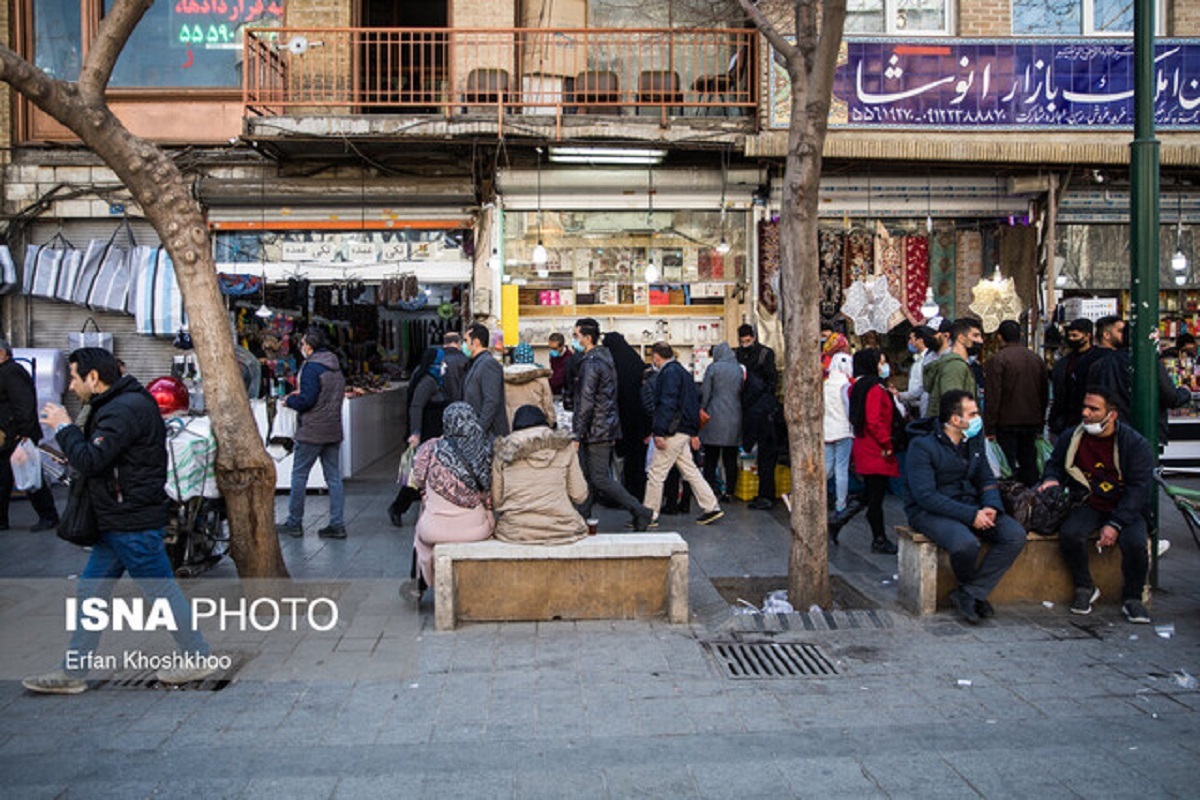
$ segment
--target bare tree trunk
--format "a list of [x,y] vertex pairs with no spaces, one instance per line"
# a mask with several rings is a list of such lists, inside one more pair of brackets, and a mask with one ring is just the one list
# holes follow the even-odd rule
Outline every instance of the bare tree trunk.
[[205,383],[206,403],[218,445],[216,469],[218,485],[226,502],[231,532],[231,556],[243,578],[286,577],[274,523],[274,464],[263,448],[235,360],[228,320],[218,289],[209,232],[200,207],[175,163],[161,148],[130,133],[110,111],[103,95],[113,66],[129,35],[153,0],[120,0],[104,19],[81,70],[78,83],[55,81],[8,49],[0,46],[0,78],[74,133],[113,170],[138,203],[172,257]]
[[790,42],[752,0],[738,0],[774,49],[791,80],[792,102],[780,217],[781,270],[781,308],[784,338],[786,342],[784,412],[788,428],[792,478],[791,543],[788,568],[789,597],[795,607],[831,606],[828,564],[826,481],[824,458],[822,373],[819,356],[820,296],[818,237],[818,195],[833,76],[846,12],[846,0],[795,0],[777,5],[791,9],[795,42]]

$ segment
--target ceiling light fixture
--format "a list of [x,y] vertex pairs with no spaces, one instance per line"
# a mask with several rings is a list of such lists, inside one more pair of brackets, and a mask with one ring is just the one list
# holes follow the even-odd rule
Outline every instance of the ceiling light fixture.
[[926,321],[930,320],[940,314],[940,307],[935,299],[932,286],[926,288],[926,293],[924,302],[920,308],[920,312]]
[[[1182,249],[1182,187],[1177,194],[1177,216],[1176,239],[1176,250],[1171,258],[1171,265],[1173,270],[1177,273],[1185,273],[1188,267],[1188,260]],[[1176,277],[1176,283],[1182,285],[1183,274]]]
[[661,163],[666,155],[666,149],[635,149],[592,147],[553,147],[549,147],[549,158],[552,163],[584,164],[593,165],[655,165]]

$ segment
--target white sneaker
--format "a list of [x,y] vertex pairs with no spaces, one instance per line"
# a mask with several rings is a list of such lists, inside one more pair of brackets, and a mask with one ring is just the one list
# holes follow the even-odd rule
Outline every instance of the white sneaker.
[[44,694],[66,694],[70,695],[84,693],[88,688],[88,682],[81,677],[73,676],[61,668],[42,675],[29,677],[22,680],[22,686],[29,691]]
[[1160,558],[1167,553],[1171,546],[1171,541],[1160,538],[1157,543],[1157,557]]
[[218,668],[214,666],[199,666],[192,668],[186,667],[168,668],[160,669],[156,674],[156,679],[160,682],[168,685],[177,686],[200,681],[218,672]]

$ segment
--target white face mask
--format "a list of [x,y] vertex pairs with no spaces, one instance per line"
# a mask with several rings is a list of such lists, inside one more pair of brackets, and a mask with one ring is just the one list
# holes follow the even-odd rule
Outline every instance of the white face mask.
[[1097,436],[1101,435],[1107,426],[1107,422],[1099,422],[1097,423],[1085,423],[1083,426],[1085,433],[1093,436]]

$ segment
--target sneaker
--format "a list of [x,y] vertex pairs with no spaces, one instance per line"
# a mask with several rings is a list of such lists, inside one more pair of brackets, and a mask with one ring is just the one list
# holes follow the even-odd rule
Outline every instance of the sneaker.
[[985,599],[977,599],[975,602],[975,607],[977,615],[982,619],[989,619],[995,616],[995,610],[991,603]]
[[303,538],[304,532],[302,525],[289,522],[285,522],[276,526],[277,533],[289,535],[294,538]]
[[326,527],[319,529],[318,534],[319,538],[342,539],[347,538],[347,533],[345,527],[341,525],[331,525]]
[[57,528],[59,522],[58,518],[40,518],[30,529],[31,532],[40,532]]
[[22,686],[29,691],[42,694],[80,694],[88,689],[88,684],[86,680],[80,677],[72,676],[61,668],[42,675],[30,677],[22,680]]
[[414,608],[419,607],[420,601],[424,593],[420,585],[419,579],[414,578],[403,582],[400,586],[399,591],[400,597],[409,605]]
[[218,668],[214,666],[180,667],[160,669],[156,674],[156,679],[160,682],[168,685],[177,686],[200,681],[218,672]]
[[1157,552],[1156,554],[1158,558],[1162,558],[1167,553],[1171,546],[1171,542],[1168,540],[1160,538],[1157,543]]
[[748,505],[748,507],[755,510],[770,510],[773,506],[773,501],[770,499],[761,497],[751,501]]
[[871,551],[878,554],[893,555],[897,554],[898,550],[897,545],[885,537],[884,538],[873,540],[871,546]]
[[733,498],[727,493],[723,493],[718,495],[718,501],[723,504],[733,503]]
[[1099,588],[1085,587],[1080,587],[1075,590],[1075,596],[1070,605],[1070,609],[1071,613],[1082,615],[1087,615],[1091,613],[1092,609],[1092,604],[1098,600],[1101,595]]
[[719,508],[702,514],[696,518],[696,522],[701,525],[708,525],[720,519],[724,516],[724,512]]
[[650,529],[659,527],[659,521],[651,516],[643,515],[638,515],[630,522],[625,524],[625,528],[637,532],[643,532]]
[[980,617],[976,609],[976,601],[973,597],[961,589],[955,589],[948,595],[952,605],[962,619],[967,623],[971,625],[976,625],[980,622]]
[[1147,624],[1151,622],[1150,616],[1146,608],[1139,600],[1133,599],[1123,601],[1122,610],[1127,620],[1132,623],[1143,624]]

